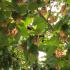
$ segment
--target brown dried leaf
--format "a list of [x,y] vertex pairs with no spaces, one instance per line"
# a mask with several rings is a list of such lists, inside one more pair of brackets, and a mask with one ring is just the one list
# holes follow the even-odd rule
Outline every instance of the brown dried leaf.
[[48,18],[48,22],[51,23],[55,22],[57,19],[57,17],[55,16],[49,16]]

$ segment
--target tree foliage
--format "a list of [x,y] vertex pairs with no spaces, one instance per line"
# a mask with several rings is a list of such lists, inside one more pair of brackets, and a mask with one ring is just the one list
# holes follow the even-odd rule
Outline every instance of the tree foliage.
[[[0,0],[0,70],[4,69],[5,70],[11,70],[9,69],[16,70],[69,70],[70,68],[70,34],[70,0]],[[45,52],[46,56],[45,57],[45,61],[40,61],[38,57],[39,57],[39,51]]]

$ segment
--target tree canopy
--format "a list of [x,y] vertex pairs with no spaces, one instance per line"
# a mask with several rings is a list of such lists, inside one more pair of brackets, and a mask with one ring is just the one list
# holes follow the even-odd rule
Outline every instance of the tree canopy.
[[0,0],[0,70],[34,70],[69,70],[70,68],[70,29],[70,0]]

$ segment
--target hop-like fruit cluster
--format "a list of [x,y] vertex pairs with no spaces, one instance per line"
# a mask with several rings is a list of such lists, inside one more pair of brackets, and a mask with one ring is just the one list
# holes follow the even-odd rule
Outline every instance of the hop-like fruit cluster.
[[66,56],[67,50],[56,49],[55,51],[55,55],[58,59],[59,58]]

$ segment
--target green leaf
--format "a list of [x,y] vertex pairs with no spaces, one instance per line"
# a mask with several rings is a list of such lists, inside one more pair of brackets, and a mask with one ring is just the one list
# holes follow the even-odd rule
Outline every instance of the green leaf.
[[20,5],[22,6],[17,6],[16,8],[18,12],[22,15],[24,15],[27,11],[27,5]]
[[60,41],[59,42],[59,38],[54,36],[55,37],[53,37],[49,40],[46,41],[46,44],[49,46],[58,46]]
[[5,1],[12,2],[12,0],[11,0],[7,0]]
[[66,2],[70,7],[70,0],[66,0]]
[[1,33],[0,34],[0,47],[4,46],[8,46],[8,38],[5,34]]
[[25,26],[23,25],[25,24],[20,24],[22,25],[17,25],[18,28],[21,34],[24,38],[27,38],[29,35],[27,30]]
[[33,18],[29,17],[27,17],[24,24],[27,28],[28,25],[33,23]]
[[7,18],[4,16],[4,12],[2,11],[0,11],[0,22],[2,22]]
[[38,15],[39,16],[36,16],[34,21],[34,25],[37,25],[36,32],[41,33],[43,33],[44,32],[46,27],[47,27],[47,23],[45,22],[43,18]]

